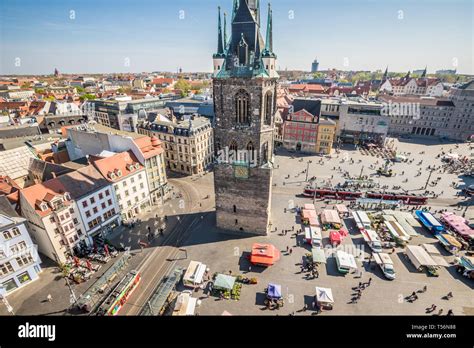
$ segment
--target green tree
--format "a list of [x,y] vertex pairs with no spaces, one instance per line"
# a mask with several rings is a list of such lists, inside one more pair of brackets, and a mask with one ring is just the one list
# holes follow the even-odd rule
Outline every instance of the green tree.
[[81,96],[80,99],[81,101],[88,100],[92,100],[96,99],[96,96],[92,94],[85,94]]
[[36,88],[35,91],[35,93],[40,94],[44,94],[45,92],[45,90],[40,88]]
[[313,74],[313,78],[316,79],[321,79],[325,78],[325,74],[320,72],[317,72]]
[[191,89],[191,84],[187,81],[183,79],[181,79],[177,81],[175,85],[175,89],[177,89],[181,91],[181,96],[183,97],[188,96]]
[[76,87],[77,92],[80,93],[84,93],[85,91],[86,90],[82,87],[78,86],[79,87]]

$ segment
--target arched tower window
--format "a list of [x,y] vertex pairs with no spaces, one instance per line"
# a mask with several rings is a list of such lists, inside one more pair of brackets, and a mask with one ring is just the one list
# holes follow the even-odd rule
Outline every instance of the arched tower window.
[[249,142],[246,147],[248,159],[249,162],[253,162],[255,160],[254,149],[255,151],[254,146],[252,142]]
[[273,112],[273,97],[272,92],[268,91],[265,96],[265,101],[264,99],[265,105],[265,109],[264,122],[266,125],[270,125]]
[[236,161],[238,160],[237,156],[238,152],[238,145],[236,141],[234,140],[232,140],[229,147],[229,158],[232,163],[232,161]]
[[268,162],[268,142],[265,142],[262,147],[262,163],[264,164]]
[[250,96],[245,90],[241,90],[236,94],[235,99],[235,101],[236,123],[241,124],[249,124],[250,114]]

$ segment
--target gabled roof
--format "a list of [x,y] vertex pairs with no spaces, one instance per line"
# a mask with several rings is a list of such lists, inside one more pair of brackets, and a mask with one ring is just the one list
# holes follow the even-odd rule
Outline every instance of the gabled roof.
[[164,150],[162,146],[162,142],[155,136],[154,137],[144,136],[145,137],[135,139],[134,142],[136,143],[145,159],[160,155],[164,152]]
[[318,117],[320,116],[321,106],[321,101],[316,99],[301,99],[295,98],[292,104],[293,106],[294,112],[304,109],[313,115]]
[[[93,164],[106,180],[110,182],[117,182],[130,175],[135,173],[135,172],[144,168],[138,161],[132,151],[127,151],[105,158],[99,158],[91,156],[89,158]],[[128,166],[133,165],[138,167],[138,169],[133,169]]]

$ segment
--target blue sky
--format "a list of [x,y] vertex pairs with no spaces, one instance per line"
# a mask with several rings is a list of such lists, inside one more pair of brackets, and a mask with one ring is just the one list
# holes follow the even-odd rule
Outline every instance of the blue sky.
[[[22,0],[0,0],[0,74],[51,74],[55,67],[66,73],[132,72],[153,71],[176,71],[179,66],[185,71],[212,71],[212,55],[216,49],[217,6],[219,5],[230,14],[233,0]],[[371,70],[384,69],[387,64],[390,71],[404,71],[428,67],[428,72],[443,68],[457,68],[458,72],[474,74],[474,13],[473,0],[273,0],[274,46],[280,68],[309,70],[313,59],[317,56],[321,69]],[[267,0],[262,0],[262,20],[265,25]]]

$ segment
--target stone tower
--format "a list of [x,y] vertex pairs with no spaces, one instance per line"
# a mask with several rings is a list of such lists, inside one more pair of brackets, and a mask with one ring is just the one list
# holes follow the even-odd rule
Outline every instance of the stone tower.
[[221,229],[243,233],[266,235],[269,229],[273,162],[273,139],[278,75],[276,71],[276,56],[273,52],[272,35],[272,12],[269,4],[266,37],[265,43],[260,32],[260,11],[259,0],[234,0],[231,35],[228,41],[225,34],[227,29],[222,30],[220,12],[218,22],[218,50],[214,57],[214,73],[213,84],[214,108],[216,120],[214,134],[215,138],[216,160],[214,179],[216,195],[216,212],[217,226]]

